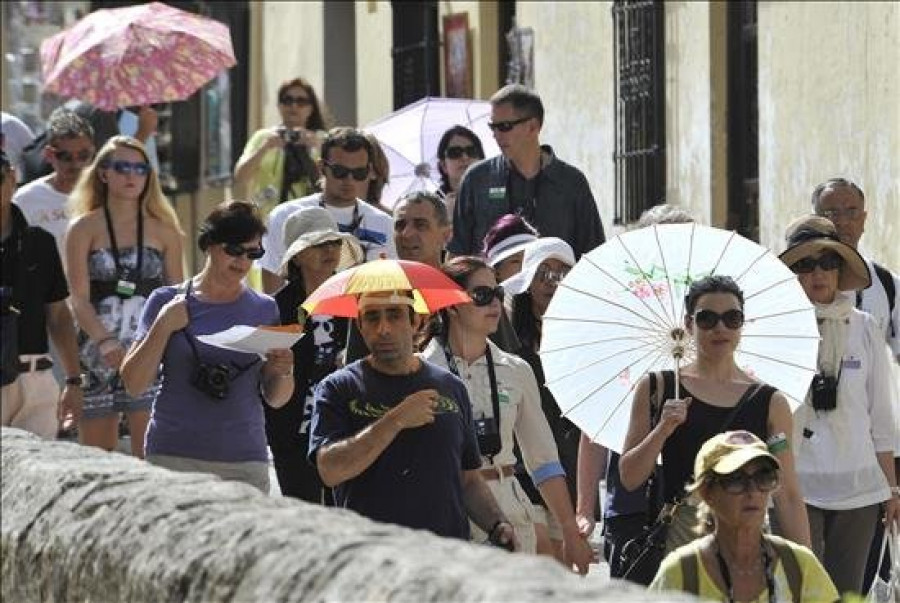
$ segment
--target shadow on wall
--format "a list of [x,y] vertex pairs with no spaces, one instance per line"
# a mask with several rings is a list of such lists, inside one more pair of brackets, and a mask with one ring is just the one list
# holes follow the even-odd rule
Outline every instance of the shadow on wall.
[[647,601],[645,591],[621,582],[602,583],[581,580],[550,560],[508,554],[498,550],[370,521],[349,511],[330,509],[289,499],[266,497],[251,487],[199,473],[174,473],[123,455],[63,442],[47,442],[18,429],[3,428],[0,437],[2,449],[2,599],[8,601],[305,601],[309,600],[506,601]]

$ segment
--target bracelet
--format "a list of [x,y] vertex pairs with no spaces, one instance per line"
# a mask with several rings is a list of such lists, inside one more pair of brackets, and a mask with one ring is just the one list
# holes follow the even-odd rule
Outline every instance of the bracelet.
[[900,497],[900,486],[892,486],[890,489],[893,497]]

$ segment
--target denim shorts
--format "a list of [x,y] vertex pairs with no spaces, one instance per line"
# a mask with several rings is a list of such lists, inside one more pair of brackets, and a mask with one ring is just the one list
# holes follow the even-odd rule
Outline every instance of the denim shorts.
[[110,392],[97,395],[84,395],[82,418],[86,420],[103,418],[121,413],[130,413],[144,411],[150,411],[157,392],[158,387],[152,387],[139,396],[133,397],[127,394],[124,389],[117,389]]

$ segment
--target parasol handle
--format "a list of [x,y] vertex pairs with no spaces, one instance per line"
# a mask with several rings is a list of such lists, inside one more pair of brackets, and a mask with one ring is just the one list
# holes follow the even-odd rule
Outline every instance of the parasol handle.
[[674,371],[675,377],[675,399],[680,399],[680,356],[676,356],[675,361],[675,367]]
[[685,349],[684,342],[686,334],[683,328],[676,328],[669,332],[674,342],[672,350],[672,355],[675,361],[675,368],[674,372],[675,376],[675,399],[680,399],[680,362],[684,355]]

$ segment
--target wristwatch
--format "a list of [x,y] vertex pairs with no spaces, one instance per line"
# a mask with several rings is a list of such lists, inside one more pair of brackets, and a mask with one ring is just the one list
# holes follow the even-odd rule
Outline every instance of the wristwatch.
[[66,377],[65,381],[65,385],[70,386],[75,386],[81,388],[85,387],[85,376],[83,375],[74,376]]
[[900,497],[900,486],[892,486],[891,488],[891,492],[893,497]]

